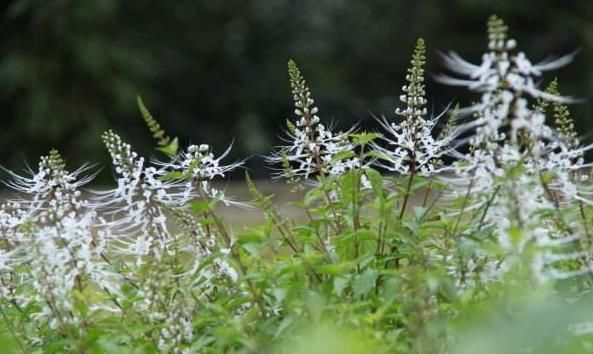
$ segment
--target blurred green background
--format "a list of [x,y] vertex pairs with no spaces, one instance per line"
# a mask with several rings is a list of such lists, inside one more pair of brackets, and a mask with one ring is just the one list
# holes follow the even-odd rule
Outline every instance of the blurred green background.
[[[278,135],[291,111],[291,97],[284,66],[288,58],[293,58],[300,64],[320,107],[322,118],[344,128],[356,123],[371,129],[377,126],[371,115],[392,114],[415,38],[422,36],[428,41],[428,72],[436,74],[444,71],[438,57],[438,51],[454,50],[477,62],[486,46],[485,23],[489,15],[497,14],[506,20],[521,49],[534,61],[581,49],[573,64],[556,72],[563,93],[586,99],[572,108],[583,136],[593,131],[593,0],[496,0],[428,0],[414,1],[392,0],[356,1],[334,0],[236,0],[214,1],[17,0],[4,2],[1,8],[0,105],[0,162],[5,166],[18,169],[26,163],[35,164],[38,156],[53,147],[61,149],[73,165],[86,161],[105,163],[107,158],[101,146],[100,132],[109,128],[117,130],[143,154],[152,154],[151,139],[137,111],[134,97],[140,93],[152,112],[170,134],[179,136],[183,142],[210,143],[221,150],[234,140],[233,159],[253,156],[246,164],[260,177],[269,174],[258,155],[266,153],[279,142]],[[471,98],[466,93],[431,82],[428,88],[430,106],[436,113],[452,101],[468,102]]]

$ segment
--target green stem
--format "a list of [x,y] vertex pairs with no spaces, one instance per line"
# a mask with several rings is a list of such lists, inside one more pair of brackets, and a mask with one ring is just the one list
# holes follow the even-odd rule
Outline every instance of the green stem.
[[465,208],[467,207],[467,203],[470,197],[470,194],[473,187],[474,181],[474,176],[472,176],[472,178],[468,186],[465,197],[464,198],[461,209],[453,229],[452,233],[451,233],[454,238],[456,237],[456,234],[461,221],[462,217],[465,212]]
[[403,217],[407,207],[408,201],[410,197],[412,184],[415,175],[415,171],[413,168],[410,174],[406,188],[405,194],[402,207],[399,215],[399,219],[402,220]]
[[[219,233],[223,238],[227,247],[230,249],[230,253],[236,261],[243,276],[247,276],[248,272],[247,268],[243,262],[239,251],[232,242],[231,238],[226,229],[218,217],[209,206],[207,212],[212,219]],[[254,299],[260,310],[261,317],[266,317],[266,312],[262,296],[256,289],[251,280],[247,279],[246,280],[248,287]],[[200,193],[202,197],[210,206],[210,198],[200,187]]]
[[430,180],[430,181],[426,189],[423,200],[422,205],[423,209],[425,207],[428,200],[429,195],[432,190],[432,183],[433,185],[432,176]]
[[321,187],[326,204],[330,210],[332,214],[334,222],[330,224],[333,229],[335,234],[341,233],[341,224],[339,220],[337,212],[331,200],[325,177],[324,173],[320,173],[319,178],[321,185]]
[[481,230],[484,224],[487,213],[493,202],[501,187],[497,186],[493,193],[487,202],[479,222],[478,230]]

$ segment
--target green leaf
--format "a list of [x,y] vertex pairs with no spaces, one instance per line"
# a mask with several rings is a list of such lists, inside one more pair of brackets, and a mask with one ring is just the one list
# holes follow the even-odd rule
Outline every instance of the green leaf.
[[379,133],[368,132],[365,132],[361,133],[354,133],[349,135],[353,138],[353,143],[357,145],[364,145],[369,143],[376,139],[377,139],[383,136]]
[[351,171],[346,174],[340,177],[341,200],[344,205],[348,205],[353,202],[355,196],[354,194],[358,192],[356,186],[357,188],[357,184],[358,174],[356,171]]
[[205,212],[210,210],[210,206],[208,202],[207,201],[199,200],[200,201],[195,201],[191,203],[191,208],[193,212],[198,213]]
[[333,283],[333,290],[334,294],[338,296],[342,296],[343,290],[348,287],[349,280],[343,277],[335,277]]
[[331,161],[334,162],[345,160],[353,157],[356,156],[354,152],[350,150],[345,150],[338,152],[339,153],[333,155]]
[[261,245],[253,243],[244,243],[242,246],[242,248],[246,250],[252,257],[257,257],[260,255],[261,251]]
[[295,317],[291,316],[290,316],[283,319],[278,326],[274,334],[273,338],[276,339],[282,336],[286,329],[290,327],[295,321]]
[[369,181],[374,192],[377,197],[382,197],[383,195],[383,178],[379,172],[373,169],[368,169],[364,171]]
[[363,274],[358,274],[354,279],[352,284],[354,295],[357,297],[366,297],[374,288],[378,275],[376,271],[369,268],[362,273]]
[[179,171],[171,171],[169,172],[168,172],[160,178],[160,179],[164,181],[177,180],[185,179],[187,177],[186,176],[183,172]]
[[320,273],[332,275],[341,275],[355,268],[355,264],[352,262],[340,262],[342,263],[337,263],[321,265],[322,266],[317,267],[317,269]]

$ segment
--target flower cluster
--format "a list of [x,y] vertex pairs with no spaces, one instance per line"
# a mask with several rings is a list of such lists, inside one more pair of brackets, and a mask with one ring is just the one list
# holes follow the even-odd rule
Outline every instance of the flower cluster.
[[237,162],[226,165],[221,165],[221,160],[225,158],[231,150],[230,146],[222,155],[215,157],[210,146],[206,144],[188,146],[186,150],[178,154],[172,161],[159,163],[168,173],[172,173],[175,178],[179,177],[185,181],[184,194],[185,198],[205,197],[220,200],[227,204],[231,203],[231,200],[226,198],[223,191],[212,186],[212,181],[216,178],[224,178],[227,173],[242,165],[242,162]]
[[78,326],[82,320],[82,314],[75,310],[75,299],[71,292],[76,288],[80,290],[89,282],[107,291],[117,291],[120,276],[110,271],[102,256],[106,248],[106,241],[96,229],[100,219],[91,203],[81,197],[80,187],[89,182],[92,176],[80,177],[87,167],[83,167],[72,173],[66,170],[65,162],[57,151],[52,150],[49,155],[42,157],[37,171],[30,176],[21,176],[9,171],[12,178],[7,184],[19,193],[19,198],[4,204],[0,210],[1,237],[9,245],[6,259],[3,260],[4,270],[12,270],[27,266],[30,270],[26,277],[20,277],[13,282],[5,295],[12,296],[12,301],[25,305],[28,301],[26,297],[32,294],[20,293],[29,283],[34,292],[32,295],[38,304],[44,304],[34,317],[40,321],[48,319],[50,328],[58,329],[67,326]]
[[[210,222],[205,218],[203,226],[187,208],[195,199],[202,199],[202,203],[208,204],[213,200],[227,201],[223,192],[212,187],[211,183],[216,177],[221,177],[241,164],[222,165],[219,161],[227,155],[228,151],[216,159],[208,145],[193,145],[166,161],[157,161],[151,166],[116,134],[109,130],[102,136],[112,160],[117,178],[117,189],[99,192],[97,200],[110,220],[101,225],[111,238],[111,247],[126,264],[131,256],[136,263],[126,265],[128,279],[135,283],[140,301],[135,303],[138,311],[145,314],[147,320],[160,326],[159,348],[176,352],[183,352],[181,348],[191,340],[191,320],[193,312],[179,291],[188,285],[191,291],[199,289],[205,293],[215,290],[215,279],[236,280],[237,272],[223,258],[227,251],[218,245],[217,238]],[[180,259],[193,259],[191,269],[185,269],[179,265]],[[147,268],[146,276],[138,283],[136,277]],[[171,230],[172,222],[179,224],[180,230]],[[171,288],[169,277],[175,278],[175,287]]]
[[[532,64],[523,52],[513,53],[517,44],[515,40],[508,39],[507,28],[501,20],[493,16],[488,23],[489,41],[489,52],[483,55],[481,65],[471,64],[454,53],[444,56],[445,62],[452,71],[469,78],[463,79],[442,76],[438,79],[447,84],[466,87],[481,94],[480,102],[464,111],[474,114],[477,119],[472,125],[478,127],[470,142],[474,150],[479,154],[488,153],[497,165],[503,165],[505,154],[499,152],[505,149],[504,145],[521,146],[556,140],[555,130],[545,123],[545,116],[540,110],[532,109],[527,98],[534,98],[547,102],[565,102],[570,100],[556,94],[538,89],[535,83],[537,78],[545,71],[552,70],[570,62],[572,55],[538,64]],[[540,155],[554,147],[545,145],[534,147]]]
[[361,163],[357,157],[352,156],[353,145],[349,138],[349,132],[342,132],[335,134],[321,122],[318,113],[318,109],[314,104],[314,100],[299,69],[294,61],[290,60],[288,64],[288,70],[295,108],[296,121],[294,124],[288,121],[289,135],[287,139],[290,145],[282,146],[279,151],[270,157],[269,161],[273,163],[283,163],[283,170],[279,175],[286,177],[302,177],[307,178],[312,175],[341,175],[352,169],[360,168]]
[[[563,220],[550,220],[540,217],[547,214],[558,214],[559,205],[585,199],[579,195],[577,184],[581,178],[577,172],[586,166],[581,156],[588,147],[580,147],[565,104],[570,99],[560,96],[555,82],[545,91],[537,87],[536,80],[543,72],[557,68],[571,61],[571,55],[533,65],[523,52],[514,52],[517,45],[516,41],[508,38],[507,28],[501,19],[493,16],[488,23],[489,52],[483,55],[481,65],[470,64],[453,52],[444,56],[445,62],[452,71],[468,78],[462,79],[441,76],[440,80],[444,83],[466,87],[482,94],[479,103],[464,110],[473,114],[476,120],[466,126],[476,128],[470,140],[470,151],[465,154],[457,153],[461,160],[456,165],[456,178],[465,181],[463,190],[468,190],[479,196],[474,207],[485,207],[483,220],[486,225],[495,225],[497,238],[503,248],[513,252],[523,252],[529,244],[535,243],[542,247],[549,247],[534,260],[534,266],[539,272],[554,266],[548,260],[556,258],[579,260],[569,249],[577,244],[566,241],[563,248],[551,246],[561,241],[549,242],[545,240],[578,240],[581,230],[565,229]],[[547,108],[553,106],[556,128],[546,122]],[[553,252],[557,256],[551,257],[549,252]]]
[[193,338],[192,318],[191,314],[187,312],[188,304],[183,304],[178,300],[172,304],[164,325],[160,332],[158,343],[159,350],[179,354],[191,353],[188,348]]
[[387,134],[385,139],[389,146],[385,147],[375,144],[376,151],[380,152],[381,160],[377,165],[400,174],[418,174],[426,176],[436,172],[440,163],[440,159],[447,151],[455,135],[455,130],[449,130],[446,135],[437,138],[433,138],[433,130],[437,124],[440,116],[430,119],[426,119],[427,112],[426,105],[427,104],[424,79],[425,49],[424,39],[418,39],[416,46],[406,78],[407,84],[402,87],[403,94],[398,98],[405,104],[404,108],[396,108],[395,113],[404,119],[398,124],[384,120],[380,122]]
[[164,253],[171,251],[170,245],[174,238],[170,232],[166,221],[165,208],[169,205],[181,205],[188,200],[180,189],[179,180],[165,181],[161,178],[166,172],[151,166],[145,167],[145,159],[132,150],[130,145],[122,141],[120,137],[111,131],[107,131],[103,136],[104,142],[111,156],[117,177],[117,188],[107,191],[97,192],[99,196],[97,200],[101,201],[106,212],[112,219],[104,226],[120,245],[118,249],[122,254],[136,257],[137,266],[141,266],[146,258],[155,257],[158,261],[162,258]]
[[[504,284],[509,277],[513,290],[520,279],[530,284],[571,280],[568,292],[573,300],[588,292],[592,283],[576,278],[593,271],[591,219],[593,187],[586,185],[584,153],[593,146],[582,146],[556,80],[543,91],[536,84],[542,73],[569,62],[571,55],[534,65],[520,51],[501,20],[493,16],[488,23],[488,51],[477,66],[452,53],[444,57],[451,70],[465,78],[440,77],[440,81],[465,87],[481,95],[478,104],[462,109],[456,107],[445,125],[428,115],[425,82],[425,43],[418,39],[395,112],[400,121],[381,120],[384,134],[351,131],[335,134],[321,122],[308,86],[293,60],[287,64],[297,120],[288,121],[288,143],[268,159],[283,166],[280,175],[290,180],[317,177],[317,183],[296,185],[304,192],[298,205],[306,219],[291,219],[273,205],[273,197],[260,193],[247,173],[246,180],[254,205],[263,210],[264,223],[235,235],[217,212],[222,203],[236,206],[215,181],[226,177],[243,162],[225,164],[230,148],[218,157],[209,144],[193,145],[180,149],[177,138],[170,138],[138,98],[139,109],[165,158],[146,160],[116,133],[107,130],[102,137],[114,167],[115,188],[85,193],[82,189],[94,176],[86,165],[70,173],[57,150],[42,157],[36,170],[24,176],[9,171],[8,185],[18,195],[0,205],[0,312],[15,338],[26,338],[22,352],[37,352],[65,344],[67,351],[129,351],[127,346],[146,346],[147,350],[175,353],[275,350],[259,343],[259,336],[286,345],[311,317],[315,323],[334,319],[364,333],[398,332],[398,336],[372,336],[406,352],[431,351],[433,342],[424,347],[423,332],[429,337],[436,319],[449,319],[461,315],[465,305],[485,297],[506,305]],[[572,332],[590,331],[587,321],[570,328]],[[464,113],[473,115],[474,121],[457,122]],[[375,166],[393,173],[385,177]],[[363,319],[372,311],[373,321]]]

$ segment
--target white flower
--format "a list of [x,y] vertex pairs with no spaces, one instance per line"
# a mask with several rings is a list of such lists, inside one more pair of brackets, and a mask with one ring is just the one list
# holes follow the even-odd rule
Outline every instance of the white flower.
[[111,236],[117,240],[116,250],[121,254],[135,256],[138,266],[144,263],[144,258],[150,256],[160,260],[164,253],[170,251],[170,246],[174,239],[170,232],[164,210],[168,206],[179,206],[189,201],[181,191],[183,186],[179,180],[169,180],[165,181],[161,178],[166,174],[165,170],[152,167],[145,167],[144,159],[131,150],[131,146],[123,142],[117,134],[109,131],[103,135],[103,139],[112,159],[117,178],[117,188],[108,191],[96,192],[100,196],[96,199],[103,207],[111,220],[105,223],[104,227]]
[[[462,181],[462,191],[468,190],[477,200],[472,207],[484,207],[483,222],[494,230],[498,242],[510,254],[521,254],[535,243],[538,248],[532,266],[537,279],[557,278],[586,271],[588,265],[572,274],[560,272],[556,265],[559,260],[579,260],[578,255],[567,249],[558,249],[557,242],[564,241],[571,246],[580,238],[580,229],[562,229],[562,221],[558,221],[556,209],[568,202],[576,200],[584,200],[577,186],[576,173],[586,166],[581,156],[589,147],[580,148],[566,110],[562,104],[571,100],[560,96],[557,90],[542,91],[534,84],[544,71],[552,70],[570,62],[572,55],[534,65],[522,52],[515,53],[516,41],[507,38],[507,29],[503,22],[493,16],[489,23],[489,52],[483,55],[481,65],[471,64],[454,53],[444,56],[445,62],[453,72],[462,75],[465,79],[439,77],[442,82],[466,87],[481,94],[480,102],[465,111],[473,114],[476,119],[472,124],[466,124],[467,128],[476,127],[475,132],[470,139],[470,150],[467,154],[456,153],[460,160],[456,165],[456,181]],[[550,127],[546,121],[546,107],[551,104],[554,108],[557,128]]]
[[463,80],[442,76],[438,79],[442,82],[466,87],[482,94],[479,103],[464,111],[475,114],[476,121],[466,127],[476,127],[475,132],[470,140],[471,151],[467,154],[456,154],[463,162],[457,165],[457,173],[473,181],[473,190],[489,194],[496,188],[487,172],[496,175],[501,175],[501,169],[508,164],[522,160],[531,173],[555,169],[560,165],[575,169],[574,160],[567,164],[567,156],[576,154],[566,147],[554,129],[546,124],[545,114],[540,110],[531,108],[530,99],[537,99],[545,104],[549,102],[566,102],[571,100],[555,93],[540,91],[535,84],[536,78],[546,71],[569,63],[572,55],[534,65],[520,52],[516,54],[512,52],[516,45],[515,41],[507,38],[507,28],[501,20],[494,17],[489,22],[489,52],[484,54],[481,65],[474,65],[464,60],[454,53],[444,56],[447,66],[454,72],[468,78]]
[[11,244],[10,257],[3,263],[12,267],[27,267],[30,271],[18,278],[22,285],[31,285],[34,292],[33,296],[42,306],[41,311],[33,316],[38,320],[47,320],[52,328],[79,323],[79,315],[73,309],[72,291],[77,287],[81,288],[89,281],[103,289],[116,289],[120,277],[109,270],[102,256],[104,241],[99,233],[95,234],[98,217],[92,205],[82,198],[79,188],[88,182],[93,176],[79,177],[86,169],[86,165],[72,173],[67,171],[63,160],[57,151],[52,150],[49,155],[41,158],[37,171],[30,176],[21,176],[9,171],[12,178],[7,184],[21,194],[20,198],[3,205],[0,209],[0,225],[3,235]]
[[177,297],[173,304],[168,305],[171,307],[165,320],[164,325],[160,332],[158,343],[159,350],[173,353],[175,354],[190,353],[190,349],[188,347],[194,337],[193,333],[191,312],[188,305],[178,298],[183,295],[177,293]]
[[385,118],[380,122],[386,133],[384,139],[389,147],[384,147],[377,144],[372,145],[381,156],[377,166],[402,174],[418,174],[426,176],[432,174],[438,170],[441,156],[446,153],[455,135],[455,131],[450,129],[445,136],[435,139],[432,134],[440,116],[433,119],[425,119],[427,112],[425,106],[427,102],[425,97],[424,78],[425,48],[423,39],[419,39],[412,59],[412,67],[408,69],[407,84],[402,87],[403,93],[399,99],[406,105],[402,108],[397,107],[395,114],[404,118],[399,124],[386,122]]
[[243,162],[237,162],[225,165],[220,162],[230,153],[231,146],[221,155],[216,157],[209,145],[203,144],[200,145],[191,145],[170,161],[166,162],[157,162],[162,168],[160,173],[165,179],[172,173],[179,174],[172,176],[174,180],[183,185],[177,197],[181,197],[178,203],[182,204],[194,198],[206,197],[220,200],[226,204],[233,204],[234,202],[226,197],[223,191],[217,189],[212,186],[212,181],[218,178],[224,178],[231,171],[241,166]]
[[402,174],[417,173],[424,176],[428,176],[439,171],[440,159],[448,150],[450,145],[453,140],[453,134],[440,139],[435,139],[432,135],[432,131],[438,120],[437,118],[430,120],[426,120],[420,117],[416,117],[411,125],[409,121],[404,121],[398,124],[390,123],[385,120],[380,122],[386,132],[386,136],[384,140],[388,143],[388,147],[384,147],[374,143],[374,148],[380,152],[380,160],[376,164],[380,167]]
[[[124,142],[114,132],[105,132],[103,139],[112,158],[118,180],[118,187],[109,191],[99,192],[98,203],[104,206],[106,216],[103,228],[111,237],[111,250],[127,263],[129,258],[135,259],[135,264],[127,266],[130,277],[136,279],[138,270],[146,266],[149,271],[146,277],[137,285],[140,299],[135,305],[136,309],[147,316],[148,321],[162,322],[173,315],[168,307],[169,295],[163,290],[169,277],[175,279],[177,284],[187,284],[183,281],[188,275],[197,276],[191,279],[192,287],[197,286],[194,282],[199,280],[202,288],[208,292],[214,288],[213,277],[236,280],[236,271],[225,261],[216,255],[219,250],[215,235],[205,231],[186,207],[195,198],[217,198],[225,200],[224,195],[210,185],[212,180],[225,174],[241,164],[223,165],[219,162],[225,155],[215,158],[207,145],[193,145],[168,161],[156,161],[153,166],[147,166],[144,159],[131,150],[130,145]],[[172,265],[179,259],[194,259],[194,267],[189,272]],[[203,258],[215,254],[212,265],[203,266]],[[171,226],[173,219],[179,223],[181,230],[173,230]],[[162,340],[173,340],[164,331]]]
[[321,122],[318,113],[318,108],[314,105],[314,101],[304,79],[295,63],[291,60],[288,64],[288,68],[295,107],[294,113],[297,117],[295,124],[289,122],[289,130],[287,139],[288,145],[280,147],[279,151],[267,158],[270,163],[283,163],[282,170],[278,175],[282,177],[302,177],[307,178],[312,175],[318,174],[325,175],[341,175],[353,169],[360,168],[361,164],[359,160],[353,153],[354,146],[348,138],[352,130],[335,134]]

